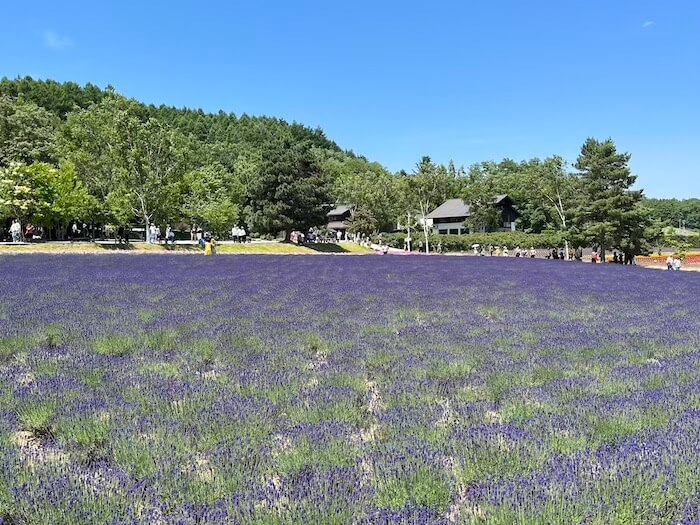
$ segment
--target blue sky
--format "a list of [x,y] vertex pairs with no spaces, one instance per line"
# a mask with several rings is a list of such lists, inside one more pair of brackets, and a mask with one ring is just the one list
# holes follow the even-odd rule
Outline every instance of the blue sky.
[[652,197],[700,197],[700,0],[659,0],[443,1],[259,1],[141,2],[13,2],[3,6],[4,29],[0,34],[0,77],[21,75],[114,86],[119,92],[146,102],[279,117],[322,129],[344,149],[351,149],[394,170],[411,170],[423,154],[438,162],[468,165],[482,160],[523,159],[560,154],[573,163],[586,137],[614,138],[619,150],[630,152],[639,187]]

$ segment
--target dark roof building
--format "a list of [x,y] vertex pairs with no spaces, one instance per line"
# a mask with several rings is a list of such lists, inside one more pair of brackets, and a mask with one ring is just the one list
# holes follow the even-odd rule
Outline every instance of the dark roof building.
[[326,214],[328,220],[327,227],[329,230],[340,231],[345,231],[349,227],[349,223],[354,210],[354,205],[337,205]]
[[470,206],[465,203],[462,199],[451,199],[446,201],[426,216],[427,219],[433,219],[434,222],[455,222],[449,219],[461,220],[462,223],[470,214]]
[[[432,228],[433,233],[450,234],[459,234],[468,233],[468,229],[464,224],[465,220],[471,215],[470,206],[461,199],[449,199],[433,211],[426,215],[425,219]],[[515,208],[513,201],[508,195],[504,194],[495,196],[491,202],[497,208],[501,211],[501,224],[500,231],[515,231],[515,222],[519,214]]]

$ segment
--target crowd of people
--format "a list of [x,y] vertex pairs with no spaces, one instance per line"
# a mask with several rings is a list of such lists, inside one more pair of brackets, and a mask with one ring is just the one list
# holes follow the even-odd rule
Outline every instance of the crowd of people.
[[175,241],[175,233],[171,226],[167,225],[165,232],[165,237],[162,236],[162,232],[160,226],[152,223],[149,227],[148,242],[152,244],[160,244],[165,241],[166,246],[170,245],[174,245]]

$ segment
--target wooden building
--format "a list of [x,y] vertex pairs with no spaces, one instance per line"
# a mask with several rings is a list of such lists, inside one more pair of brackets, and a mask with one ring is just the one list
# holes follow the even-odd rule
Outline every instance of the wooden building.
[[[461,199],[449,199],[427,215],[424,220],[426,221],[434,234],[454,234],[459,235],[469,233],[469,229],[464,223],[470,215],[470,206]],[[499,231],[515,231],[516,221],[519,215],[510,196],[504,194],[495,196],[490,204],[501,212]]]

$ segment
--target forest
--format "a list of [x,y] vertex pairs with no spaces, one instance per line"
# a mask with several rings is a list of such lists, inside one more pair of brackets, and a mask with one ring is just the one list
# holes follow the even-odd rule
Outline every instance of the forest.
[[467,225],[471,231],[496,231],[498,220],[490,203],[495,194],[508,194],[516,204],[519,214],[517,230],[526,233],[556,232],[576,242],[643,252],[665,226],[700,228],[700,200],[649,199],[633,187],[636,178],[628,169],[629,154],[617,152],[613,139],[588,139],[573,164],[554,154],[546,159],[483,161],[467,167],[437,164],[428,156],[419,157],[412,170],[393,173],[380,164],[337,144],[320,129],[272,117],[150,105],[122,96],[114,88],[27,78],[0,79],[0,218],[5,227],[15,218],[44,228],[49,238],[62,239],[72,221],[115,226],[171,223],[186,228],[196,224],[224,237],[234,225],[243,225],[257,237],[324,226],[326,213],[334,203],[351,204],[356,208],[350,231],[366,233],[401,230],[449,198],[463,198],[473,209]]

